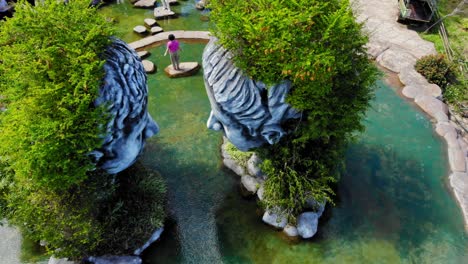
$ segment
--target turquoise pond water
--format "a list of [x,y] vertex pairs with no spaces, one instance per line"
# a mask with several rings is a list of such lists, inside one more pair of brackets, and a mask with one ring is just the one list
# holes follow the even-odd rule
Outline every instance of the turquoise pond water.
[[[426,116],[410,103],[399,97],[395,89],[379,83],[374,100],[365,120],[366,131],[359,135],[357,142],[349,147],[346,157],[347,169],[338,186],[338,198],[336,207],[329,207],[320,221],[318,234],[310,241],[290,241],[282,234],[262,223],[261,214],[255,201],[242,198],[239,192],[239,178],[222,166],[220,154],[221,134],[207,129],[205,124],[210,110],[201,72],[192,77],[173,79],[166,77],[163,70],[169,63],[169,58],[162,56],[165,48],[161,46],[148,49],[153,54],[148,58],[158,66],[158,73],[149,76],[149,111],[161,128],[160,133],[148,141],[141,159],[144,165],[161,173],[168,184],[168,222],[162,238],[145,252],[144,263],[393,263],[468,263],[468,237],[464,231],[462,215],[447,186],[448,167],[444,142],[433,132],[433,126]],[[133,9],[128,4],[104,6],[103,13],[116,17],[120,30],[118,34],[125,40],[130,42],[140,38],[134,33],[130,33],[133,27],[143,23],[143,19],[152,17],[152,10]],[[201,12],[194,9],[194,1],[185,1],[172,9],[177,13],[184,13],[179,18],[159,21],[164,30],[208,30],[208,23],[200,21]],[[204,45],[182,43],[181,61],[200,61]]]

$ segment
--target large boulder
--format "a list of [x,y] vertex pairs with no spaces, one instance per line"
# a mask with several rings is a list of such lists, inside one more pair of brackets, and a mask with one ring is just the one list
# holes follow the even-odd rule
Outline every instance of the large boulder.
[[202,60],[204,71],[204,80],[206,89],[211,106],[211,112],[207,124],[209,129],[222,131],[232,144],[242,151],[246,151],[253,148],[268,144],[276,144],[286,133],[282,126],[287,120],[300,118],[300,113],[286,103],[286,97],[291,86],[291,82],[287,81],[268,87],[263,83],[251,79],[232,63],[232,54],[216,43],[216,38],[211,38],[203,53]]
[[107,49],[104,54],[106,61],[104,65],[105,74],[99,97],[95,102],[96,106],[105,106],[110,114],[110,119],[106,127],[106,133],[103,137],[103,144],[101,148],[94,150],[91,154],[99,167],[112,174],[117,173],[131,166],[136,160],[138,155],[142,152],[146,139],[159,132],[158,126],[147,111],[147,95],[148,91],[146,74],[140,59],[138,55],[124,42],[114,38],[112,43]]
[[318,225],[318,220],[321,214],[317,212],[305,212],[301,214],[300,214],[298,218],[297,219],[297,230],[299,235],[303,238],[310,238],[314,236],[316,234]]
[[247,163],[247,169],[249,174],[256,177],[264,179],[265,177],[265,176],[259,167],[260,163],[261,165],[261,160],[255,152],[249,159]]
[[264,214],[262,218],[263,222],[267,223],[268,224],[277,228],[282,229],[286,226],[287,222],[287,218],[279,213],[268,210],[264,213]]

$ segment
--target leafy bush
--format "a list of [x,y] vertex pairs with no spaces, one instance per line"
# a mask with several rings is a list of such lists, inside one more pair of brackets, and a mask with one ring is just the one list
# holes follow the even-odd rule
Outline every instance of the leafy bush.
[[254,152],[244,152],[237,149],[232,143],[228,142],[227,142],[225,147],[227,152],[231,157],[234,161],[235,161],[240,165],[244,167],[246,167],[248,161]]
[[[271,0],[212,0],[209,5],[212,10],[211,18],[214,23],[213,34],[219,39],[219,43],[234,54],[234,63],[252,78],[270,84],[286,79],[292,80],[293,86],[287,100],[293,107],[303,112],[301,122],[282,125],[291,135],[281,140],[277,145],[258,150],[264,162],[263,169],[270,174],[265,186],[265,204],[268,209],[276,206],[286,206],[291,218],[304,207],[304,199],[311,196],[320,201],[326,200],[330,201],[333,194],[330,185],[337,176],[338,164],[341,164],[343,150],[353,131],[364,129],[360,122],[373,95],[373,85],[378,75],[377,71],[373,64],[368,60],[364,46],[368,39],[361,33],[362,25],[356,22],[347,0],[320,1],[300,0],[293,1]],[[321,151],[313,151],[314,147]]]
[[454,77],[451,64],[445,59],[444,55],[439,54],[437,55],[431,55],[425,56],[417,60],[415,67],[416,71],[422,75],[431,83],[437,84],[439,86],[444,90],[450,82],[453,81]]
[[10,223],[18,226],[24,235],[34,241],[45,240],[48,254],[78,259],[89,254],[104,253],[108,245],[112,245],[112,253],[121,254],[129,253],[129,247],[148,238],[143,235],[162,225],[164,217],[163,206],[164,184],[156,175],[144,173],[131,176],[134,184],[97,170],[88,153],[102,145],[102,137],[109,116],[103,107],[98,109],[94,105],[104,73],[103,65],[105,59],[101,55],[110,41],[113,30],[110,24],[93,8],[89,8],[89,0],[74,0],[65,4],[61,1],[45,0],[34,7],[22,0],[15,6],[16,11],[14,17],[0,22],[0,105],[5,107],[7,111],[0,111],[0,198],[0,217],[7,217]]

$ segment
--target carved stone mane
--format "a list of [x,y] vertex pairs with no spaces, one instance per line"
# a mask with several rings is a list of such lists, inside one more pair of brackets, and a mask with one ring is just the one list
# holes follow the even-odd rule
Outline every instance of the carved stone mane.
[[129,167],[135,162],[138,155],[142,152],[146,139],[159,132],[159,128],[147,111],[147,81],[146,74],[140,59],[134,51],[124,42],[114,38],[112,43],[107,49],[104,54],[106,61],[104,65],[105,74],[103,86],[100,89],[100,96],[94,104],[99,105],[106,104],[108,111],[111,115],[111,119],[107,125],[106,129],[106,133],[102,147],[90,153],[95,157],[98,166],[110,173],[117,173]]
[[239,149],[245,151],[266,144],[275,144],[285,133],[281,125],[288,119],[296,119],[300,117],[299,113],[284,101],[291,86],[291,82],[284,81],[267,89],[264,83],[252,80],[232,64],[232,54],[216,43],[217,38],[211,38],[203,53],[204,81],[212,109],[207,125],[212,130],[223,130],[227,138]]

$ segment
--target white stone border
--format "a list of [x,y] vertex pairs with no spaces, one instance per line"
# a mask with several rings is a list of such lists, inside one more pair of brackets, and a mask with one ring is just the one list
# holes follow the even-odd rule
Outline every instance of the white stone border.
[[155,35],[149,36],[134,42],[129,43],[130,47],[138,51],[142,50],[141,49],[165,43],[168,39],[169,34],[173,34],[176,38],[176,39],[180,40],[199,41],[203,43],[207,43],[210,37],[210,33],[207,31],[193,31],[177,30],[179,31],[174,31],[162,32]]
[[457,124],[450,120],[447,106],[441,100],[441,90],[437,85],[429,84],[425,78],[415,71],[414,67],[416,60],[424,56],[436,53],[433,43],[421,39],[417,33],[396,22],[396,16],[398,12],[398,2],[394,0],[352,0],[353,8],[356,12],[358,21],[363,22],[365,29],[369,34],[368,54],[381,66],[397,74],[403,85],[402,94],[406,97],[414,100],[416,104],[434,120],[436,133],[445,139],[447,144],[449,164],[451,171],[449,177],[450,185],[461,208],[464,218],[466,231],[468,231],[468,174],[467,170],[468,158],[468,144],[461,134]]

